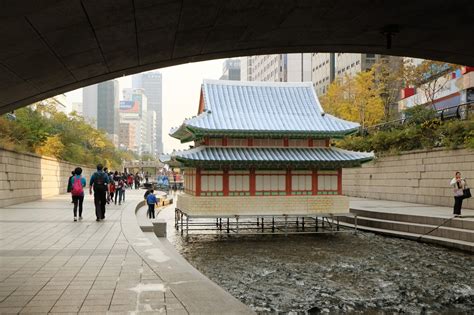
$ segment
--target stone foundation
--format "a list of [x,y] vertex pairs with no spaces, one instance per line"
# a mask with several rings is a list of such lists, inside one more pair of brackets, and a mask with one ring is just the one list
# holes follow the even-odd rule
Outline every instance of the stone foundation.
[[344,214],[349,212],[349,198],[340,195],[298,196],[267,196],[213,197],[197,197],[187,194],[183,194],[178,197],[177,204],[177,208],[192,216],[207,216],[262,215],[306,215],[329,214]]

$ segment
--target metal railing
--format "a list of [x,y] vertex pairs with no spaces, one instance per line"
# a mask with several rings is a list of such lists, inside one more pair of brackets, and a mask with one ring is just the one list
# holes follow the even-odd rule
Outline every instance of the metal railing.
[[[435,118],[438,118],[443,121],[445,120],[454,119],[466,120],[473,116],[474,108],[474,102],[465,103],[436,110]],[[403,118],[382,123],[378,124],[365,128],[365,131],[361,130],[361,134],[365,134],[371,131],[377,131],[391,128],[396,126],[403,125],[410,122],[410,117],[405,117],[407,118]]]

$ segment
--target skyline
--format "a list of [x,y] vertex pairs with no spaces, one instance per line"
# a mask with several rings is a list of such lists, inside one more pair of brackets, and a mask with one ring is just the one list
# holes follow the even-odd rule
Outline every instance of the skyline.
[[[197,112],[201,85],[204,79],[218,79],[222,74],[222,67],[225,59],[214,60],[184,64],[170,67],[157,69],[149,71],[160,72],[163,77],[163,120],[162,131],[163,137],[164,153],[168,153],[175,149],[183,149],[188,148],[189,144],[182,144],[176,139],[170,137],[168,133],[171,128],[180,125],[184,119],[194,116]],[[119,82],[120,99],[123,98],[122,92],[124,88],[132,88],[132,75],[116,78]],[[74,102],[82,101],[82,88],[65,93],[70,104]],[[182,91],[191,91],[187,93],[182,93]]]

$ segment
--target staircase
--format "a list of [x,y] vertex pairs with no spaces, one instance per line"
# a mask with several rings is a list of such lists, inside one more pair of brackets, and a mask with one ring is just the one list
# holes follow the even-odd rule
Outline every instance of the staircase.
[[[414,240],[437,244],[470,252],[474,252],[474,218],[470,217],[469,218],[463,217],[450,219],[450,217],[437,217],[383,212],[383,211],[366,210],[351,208],[351,213],[357,215],[357,229]],[[353,226],[355,217],[344,217],[340,218],[342,225]]]

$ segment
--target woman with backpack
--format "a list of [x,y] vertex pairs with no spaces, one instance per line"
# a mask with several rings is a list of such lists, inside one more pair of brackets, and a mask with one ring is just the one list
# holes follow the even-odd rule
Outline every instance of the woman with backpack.
[[81,176],[82,172],[82,168],[78,167],[74,171],[75,175],[70,178],[71,192],[74,208],[73,206],[74,221],[77,221],[77,211],[79,207],[79,220],[83,220],[82,216],[84,196],[84,188],[86,185],[86,179]]
[[115,189],[116,190],[115,194],[114,203],[117,204],[117,197],[119,200],[119,205],[121,205],[121,202],[124,201],[125,185],[124,180],[120,178],[117,183]]

